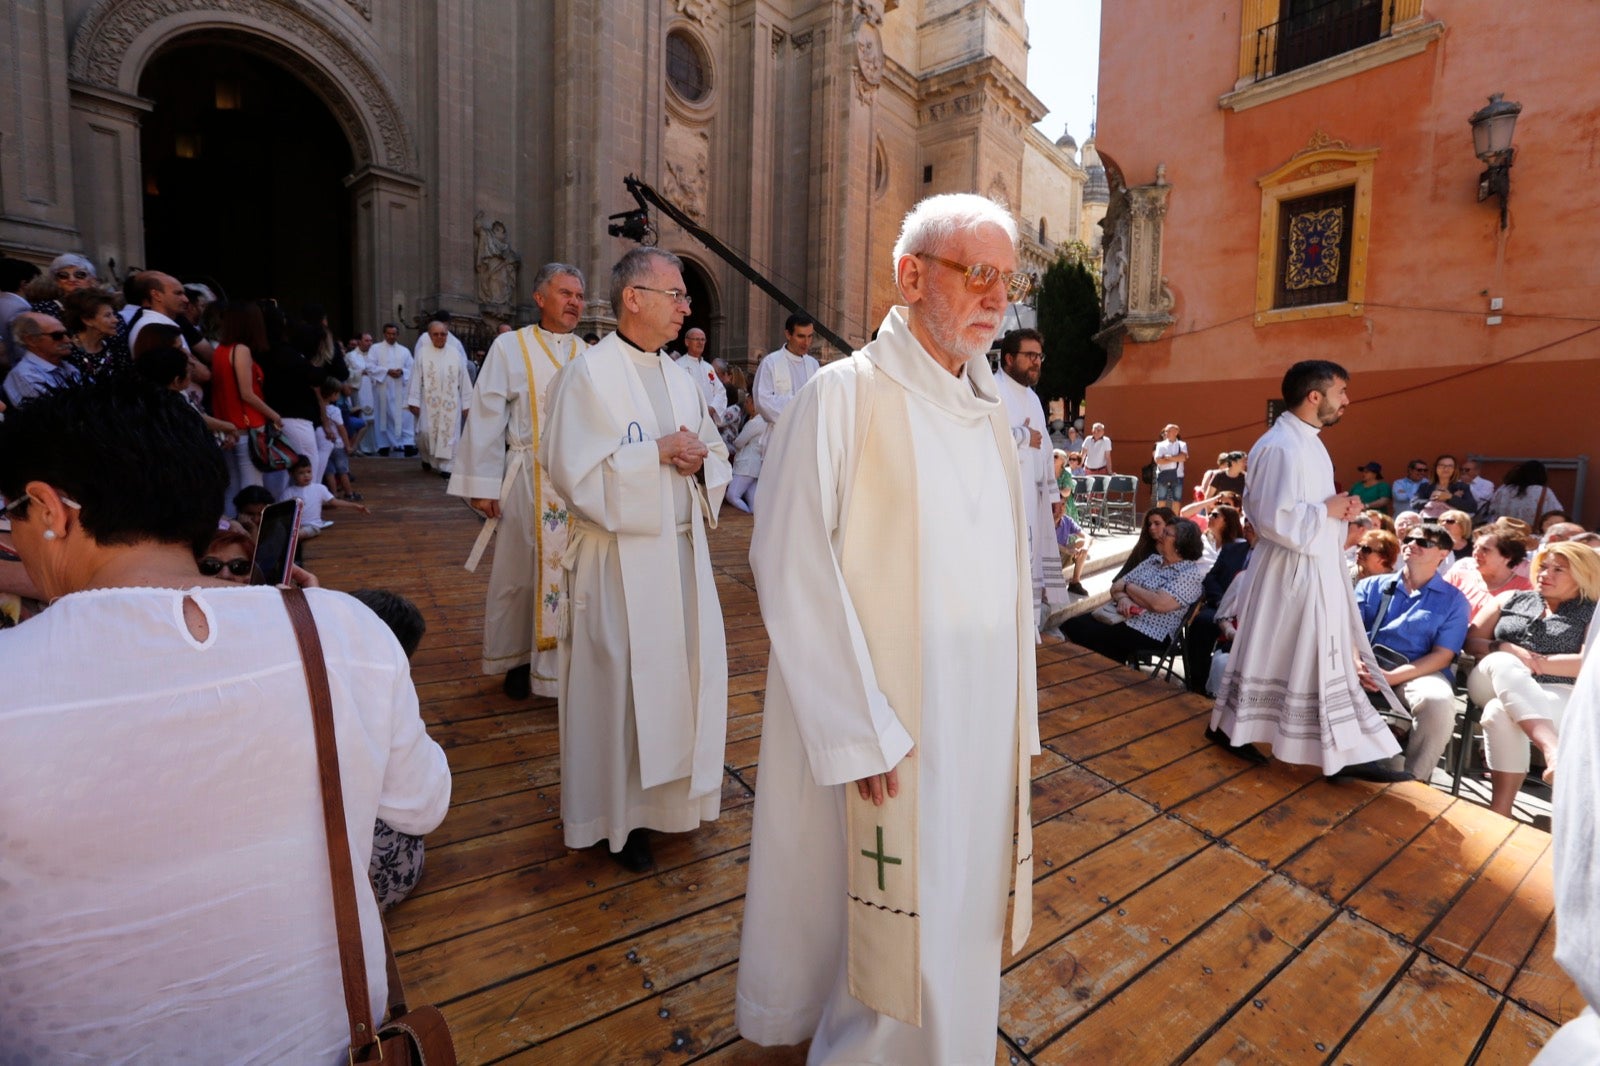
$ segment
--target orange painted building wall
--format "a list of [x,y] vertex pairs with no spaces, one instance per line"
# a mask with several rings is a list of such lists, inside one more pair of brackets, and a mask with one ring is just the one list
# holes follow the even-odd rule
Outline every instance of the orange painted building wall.
[[[1299,358],[1331,358],[1351,369],[1353,403],[1343,423],[1323,434],[1344,484],[1354,480],[1355,465],[1377,459],[1391,478],[1401,476],[1406,459],[1443,453],[1592,458],[1583,518],[1592,529],[1600,519],[1600,140],[1600,8],[1588,3],[1514,4],[1484,0],[1424,0],[1423,22],[1442,22],[1445,32],[1421,53],[1235,113],[1217,104],[1238,80],[1243,0],[1104,0],[1101,44],[1098,146],[1130,185],[1152,182],[1161,163],[1172,187],[1163,231],[1163,269],[1176,300],[1174,324],[1154,343],[1125,342],[1119,362],[1087,393],[1087,418],[1106,422],[1124,471],[1146,462],[1163,423],[1177,421],[1197,460],[1255,441],[1284,370]],[[1258,179],[1282,167],[1319,132],[1362,150],[1376,149],[1365,305],[1360,315],[1258,325],[1254,323],[1261,195]],[[1499,229],[1499,199],[1476,202],[1479,163],[1467,119],[1493,91],[1521,103],[1507,230]],[[1570,506],[1574,475],[1556,472],[1551,486]],[[1490,297],[1504,299],[1503,324],[1486,325]],[[1503,464],[1484,469],[1498,483]]]

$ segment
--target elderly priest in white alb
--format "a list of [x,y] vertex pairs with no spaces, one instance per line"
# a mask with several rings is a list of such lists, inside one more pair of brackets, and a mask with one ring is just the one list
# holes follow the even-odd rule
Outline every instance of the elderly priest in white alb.
[[810,1063],[993,1064],[1008,889],[1016,890],[1010,949],[1019,950],[1031,925],[1032,838],[1028,810],[1030,756],[1038,752],[1033,625],[1022,495],[1010,426],[985,356],[1011,299],[1025,295],[1029,279],[1016,272],[1015,225],[1009,213],[985,198],[960,193],[926,199],[906,218],[893,258],[904,306],[892,307],[871,344],[821,371],[788,408],[767,454],[751,559],[771,646],[736,1006],[739,1032],[758,1044],[793,1044],[811,1037]]
[[566,557],[569,627],[560,640],[561,813],[566,845],[578,849],[606,839],[613,854],[628,869],[645,870],[652,863],[646,830],[685,832],[719,814],[727,711],[727,664],[723,623],[706,543],[732,473],[727,452],[697,384],[658,349],[677,335],[689,306],[678,257],[653,247],[628,252],[612,271],[610,300],[619,320],[616,332],[583,351],[559,373],[553,385],[538,454],[557,493],[568,502],[570,526]]
[[554,377],[583,347],[574,332],[582,313],[586,283],[577,267],[551,262],[540,269],[534,280],[533,298],[542,315],[538,324],[499,335],[487,353],[475,386],[447,492],[464,498],[487,519],[466,563],[474,571],[491,538],[497,538],[486,603],[482,669],[485,674],[505,674],[504,690],[509,697],[556,696],[558,672],[557,623],[564,611],[562,558],[567,542],[567,509],[535,457],[546,402]]

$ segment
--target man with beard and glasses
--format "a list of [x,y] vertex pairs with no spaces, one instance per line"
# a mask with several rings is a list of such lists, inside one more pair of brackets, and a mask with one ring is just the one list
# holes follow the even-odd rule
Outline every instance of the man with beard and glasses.
[[1030,755],[1039,752],[1027,521],[1011,424],[986,357],[1011,301],[1025,297],[1031,280],[1017,271],[1016,223],[1004,209],[984,197],[958,193],[923,200],[906,218],[892,260],[902,305],[891,308],[871,344],[820,371],[785,410],[766,456],[750,560],[771,645],[736,1010],[740,1033],[760,1045],[811,1042],[811,1063],[967,1063],[994,1060],[1007,889],[1017,889],[1010,949],[1020,951],[1031,924]]
[[1010,331],[1001,339],[1001,374],[996,377],[1000,398],[1005,405],[1013,439],[1016,443],[1030,543],[1032,591],[1037,629],[1041,626],[1054,608],[1068,603],[1068,591],[1054,529],[1063,509],[1061,492],[1054,473],[1053,452],[1046,434],[1044,409],[1035,388],[1039,380],[1044,359],[1042,336],[1037,330],[1025,328]]
[[[1336,363],[1315,360],[1294,363],[1281,382],[1285,411],[1250,451],[1243,509],[1260,536],[1250,568],[1254,578],[1239,609],[1240,627],[1206,736],[1243,757],[1261,762],[1263,757],[1251,744],[1264,741],[1282,762],[1319,766],[1324,774],[1383,781],[1409,780],[1411,775],[1384,764],[1401,749],[1362,685],[1363,675],[1381,678],[1345,569],[1343,551],[1349,523],[1362,513],[1360,498],[1335,491],[1332,461],[1318,434],[1339,421],[1348,405],[1348,372]],[[1398,716],[1408,716],[1387,683],[1379,682],[1380,695]]]

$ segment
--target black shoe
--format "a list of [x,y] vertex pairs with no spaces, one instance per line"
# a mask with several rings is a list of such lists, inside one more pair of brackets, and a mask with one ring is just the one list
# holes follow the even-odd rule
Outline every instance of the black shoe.
[[391,449],[387,447],[383,447],[378,449],[376,454],[380,457],[387,457],[390,455]]
[[1234,745],[1229,737],[1219,729],[1207,728],[1204,735],[1207,740],[1225,749],[1231,754],[1247,761],[1259,764],[1266,764],[1271,760],[1251,744]]
[[531,667],[525,664],[513,668],[506,673],[503,682],[503,691],[507,697],[518,700],[525,700],[531,698]]
[[630,832],[622,849],[618,852],[612,853],[612,858],[630,872],[639,873],[645,872],[655,866],[648,840],[647,830],[637,829]]
[[1074,581],[1067,585],[1067,591],[1072,594],[1081,596],[1085,596],[1089,595],[1088,590],[1079,582]]
[[1383,759],[1369,762],[1347,765],[1328,777],[1347,778],[1383,783],[1393,783],[1415,780],[1408,771],[1387,768]]
[[417,447],[413,446],[404,446],[404,456],[408,458],[416,457],[419,453]]

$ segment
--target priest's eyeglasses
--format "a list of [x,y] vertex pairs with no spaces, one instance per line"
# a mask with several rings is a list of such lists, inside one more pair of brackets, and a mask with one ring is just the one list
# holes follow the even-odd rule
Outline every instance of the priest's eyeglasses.
[[668,296],[673,302],[682,304],[686,307],[692,306],[692,297],[687,291],[676,289],[663,289],[640,285],[630,285],[631,288],[659,293]]
[[931,260],[963,274],[967,291],[979,294],[986,293],[997,280],[1001,282],[1010,302],[1018,302],[1026,298],[1033,286],[1033,278],[1028,274],[1020,272],[1004,272],[991,264],[981,263],[966,265],[929,253],[914,253],[920,257]]

